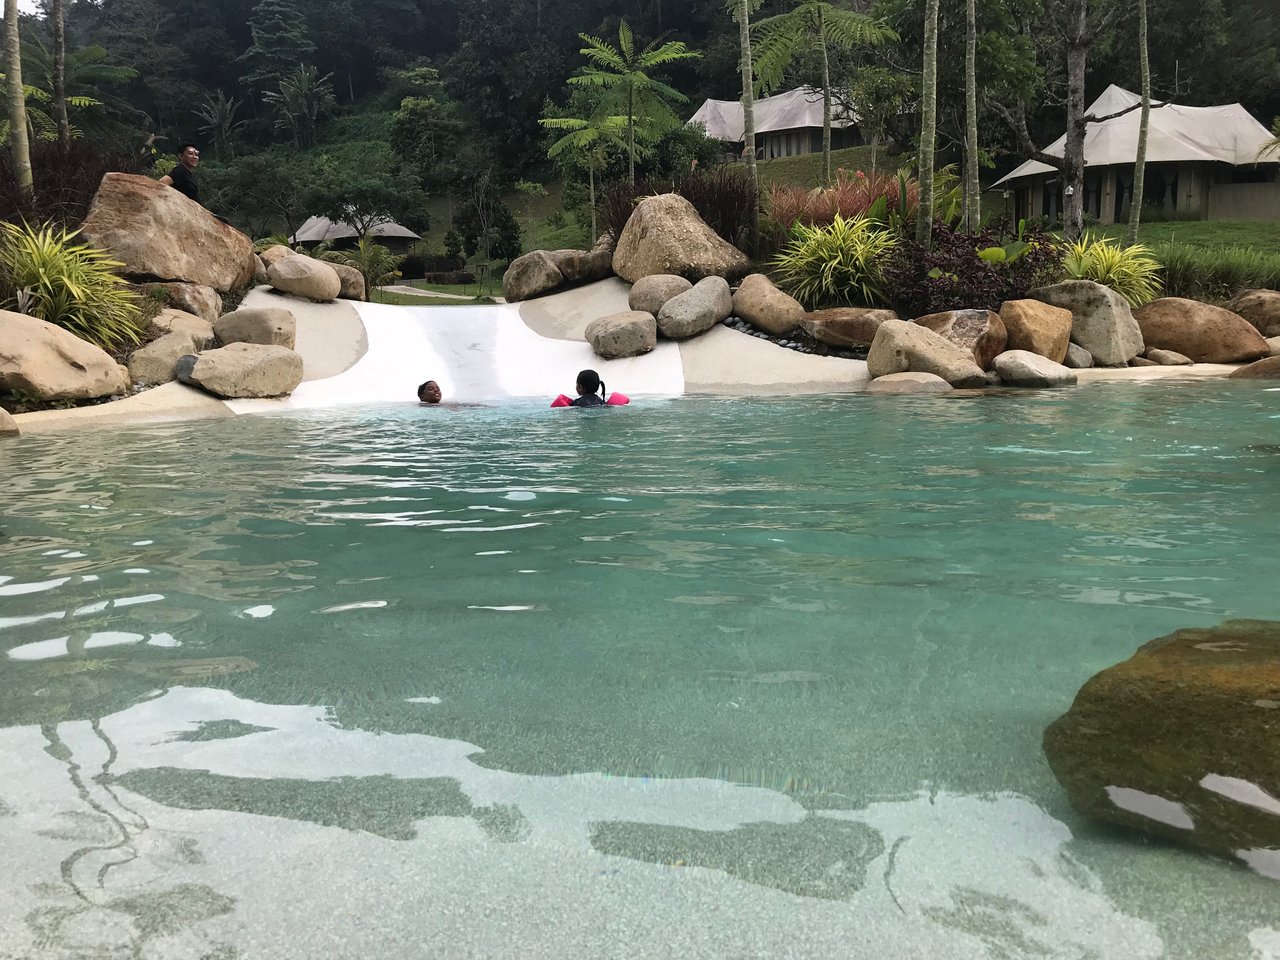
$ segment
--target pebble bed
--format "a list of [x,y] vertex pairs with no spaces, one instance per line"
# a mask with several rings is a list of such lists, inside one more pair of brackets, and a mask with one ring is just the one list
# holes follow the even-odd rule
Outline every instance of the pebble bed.
[[740,317],[731,316],[722,321],[725,326],[750,336],[772,342],[784,348],[807,354],[845,359],[865,360],[868,353],[864,350],[835,347],[817,340],[800,331],[796,331],[791,336],[781,337],[770,334],[755,327]]

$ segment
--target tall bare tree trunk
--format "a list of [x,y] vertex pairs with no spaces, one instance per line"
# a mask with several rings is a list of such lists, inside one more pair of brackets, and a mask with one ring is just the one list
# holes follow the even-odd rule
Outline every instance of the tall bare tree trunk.
[[34,192],[24,88],[22,80],[18,8],[18,0],[4,0],[6,88],[14,169],[19,200],[25,210],[30,211],[33,203]]
[[832,181],[831,158],[831,115],[830,74],[823,8],[818,7],[818,31],[822,62],[823,128],[822,150],[823,154],[823,185],[830,185]]
[[597,215],[594,180],[594,164],[589,160],[588,163],[589,185],[589,198],[591,214],[591,246],[594,247],[595,243],[599,239],[597,231]]
[[1089,38],[1087,17],[1088,11],[1087,0],[1073,0],[1069,16],[1067,48],[1067,129],[1063,155],[1062,179],[1063,183],[1063,223],[1065,239],[1072,240],[1078,238],[1083,231],[1084,176],[1085,172],[1084,143],[1087,126],[1085,115],[1085,77]]
[[1142,102],[1140,126],[1135,163],[1132,195],[1129,221],[1125,236],[1125,245],[1131,245],[1137,243],[1141,217],[1141,210],[1143,197],[1151,104],[1151,86],[1148,51],[1148,21],[1146,0],[1137,0],[1139,15],[1139,55],[1142,90]]
[[965,217],[966,229],[971,232],[978,231],[981,222],[980,189],[978,155],[978,141],[976,59],[977,30],[976,25],[976,0],[967,0],[966,7],[967,32],[966,37],[965,76],[966,118],[965,175]]
[[53,107],[58,127],[58,141],[60,147],[64,153],[69,150],[71,137],[68,115],[65,79],[66,46],[64,4],[64,0],[51,0],[50,12],[53,23]]
[[759,183],[757,166],[754,106],[754,75],[750,36],[750,0],[738,0],[737,15],[739,23],[740,61],[742,88],[742,102],[744,121],[744,149],[746,153],[750,179],[757,198],[756,205],[750,213],[750,227],[752,242],[756,241],[759,219]]
[[635,181],[635,132],[634,93],[632,85],[628,82],[628,93],[627,110],[629,177],[630,182],[634,187]]
[[926,0],[924,34],[922,97],[920,146],[918,156],[918,175],[920,194],[916,225],[916,242],[923,247],[930,247],[933,215],[934,165],[936,140],[937,46],[939,0]]

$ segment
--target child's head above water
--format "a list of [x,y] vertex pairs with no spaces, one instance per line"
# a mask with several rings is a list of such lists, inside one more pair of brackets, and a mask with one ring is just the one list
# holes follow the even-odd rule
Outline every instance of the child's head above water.
[[442,397],[441,391],[439,385],[433,380],[428,380],[418,387],[417,395],[420,402],[431,404],[436,404],[440,402]]
[[576,389],[579,396],[593,394],[599,392],[604,397],[604,384],[595,370],[586,369],[577,374]]

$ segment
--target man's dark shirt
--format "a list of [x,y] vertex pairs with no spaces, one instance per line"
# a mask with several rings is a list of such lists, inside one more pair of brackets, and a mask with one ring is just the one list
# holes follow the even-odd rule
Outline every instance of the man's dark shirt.
[[180,162],[169,175],[172,181],[172,187],[197,203],[200,202],[197,183],[194,173]]

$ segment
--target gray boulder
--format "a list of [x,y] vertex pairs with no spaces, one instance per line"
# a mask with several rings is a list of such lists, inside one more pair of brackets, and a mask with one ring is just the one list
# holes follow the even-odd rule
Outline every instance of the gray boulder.
[[803,306],[795,299],[781,290],[764,274],[751,274],[744,279],[732,298],[732,312],[759,329],[776,336],[786,336],[801,327],[805,313]]
[[1069,368],[1076,369],[1085,369],[1093,366],[1093,358],[1089,351],[1075,343],[1068,343],[1066,355],[1062,363]]
[[356,267],[347,264],[335,263],[328,264],[338,275],[340,283],[339,298],[352,300],[363,301],[367,300],[365,277]]
[[1070,369],[1039,354],[1024,350],[1012,350],[1000,354],[994,359],[993,368],[999,375],[1002,383],[1012,386],[1025,387],[1052,387],[1076,385],[1078,376]]
[[1270,352],[1270,356],[1280,356],[1280,337],[1271,337],[1267,339]]
[[612,275],[612,253],[608,250],[585,251],[569,249],[549,251],[549,255],[562,275],[566,284],[573,285],[594,282],[605,279]]
[[865,350],[869,348],[880,325],[887,320],[899,320],[898,316],[892,310],[856,307],[844,307],[812,311],[805,314],[801,321],[802,330],[815,340],[833,346]]
[[267,268],[265,263],[260,255],[254,254],[254,264],[253,281],[254,285],[264,285],[268,283]]
[[630,289],[628,304],[631,310],[647,312],[656,316],[667,302],[692,288],[692,282],[680,276],[672,274],[655,274],[640,278]]
[[211,323],[222,314],[222,298],[212,287],[195,284],[177,282],[164,284],[170,307],[201,317]]
[[1192,365],[1193,361],[1188,357],[1175,351],[1151,348],[1144,353],[1146,358],[1160,365],[1172,365],[1179,366]]
[[301,382],[303,374],[303,358],[294,351],[282,346],[244,343],[234,343],[222,348],[183,358],[177,366],[176,374],[179,380],[223,398],[277,397],[289,394]]
[[545,251],[534,251],[514,259],[504,274],[502,283],[504,298],[509,302],[518,302],[534,298],[553,291],[564,285],[565,279],[551,255]]
[[111,396],[125,392],[130,384],[127,370],[104,351],[58,326],[30,316],[0,310],[0,392],[22,392],[47,400],[77,400]]
[[711,329],[730,315],[733,303],[728,282],[721,277],[711,276],[698,281],[690,290],[673,298],[662,307],[657,317],[658,331],[667,339],[684,339],[698,335]]
[[598,356],[607,359],[636,356],[651,352],[657,345],[657,322],[652,314],[639,311],[625,311],[596,319],[586,326],[585,338]]
[[0,408],[0,437],[8,437],[17,436],[21,433],[17,423],[9,412],[3,408]]
[[888,395],[934,394],[949,392],[954,389],[948,382],[935,374],[919,372],[905,372],[886,375],[871,381],[864,391],[869,394]]
[[181,357],[194,353],[198,348],[190,335],[179,330],[164,335],[132,353],[127,360],[127,367],[133,382],[151,385],[160,385],[174,380],[176,365]]
[[179,310],[165,309],[150,321],[149,332],[151,336],[158,337],[174,332],[181,332],[191,337],[197,350],[203,349],[212,343],[214,336],[213,323],[199,316]]
[[953,386],[962,387],[981,387],[986,385],[986,377],[974,358],[972,352],[951,342],[928,328],[900,320],[886,320],[879,327],[872,342],[867,358],[868,372],[874,379],[894,373],[918,372],[935,374]]
[[995,357],[1006,350],[1007,332],[1001,317],[993,311],[981,309],[962,309],[941,312],[920,317],[914,321],[917,325],[929,328],[954,344],[970,351],[976,363],[984,370],[990,370]]
[[271,285],[282,292],[301,298],[321,302],[330,302],[336,299],[341,291],[342,285],[338,274],[329,264],[307,256],[295,255],[281,258],[268,268],[268,278]]
[[218,341],[224,345],[238,342],[282,346],[293,350],[296,342],[296,321],[292,311],[279,307],[243,308],[225,315],[214,324],[214,331]]
[[257,255],[263,264],[266,270],[286,257],[298,255],[293,249],[285,245],[277,244],[266,248]]
[[633,284],[643,277],[655,274],[677,274],[694,281],[713,276],[736,279],[746,275],[751,262],[741,251],[721,238],[704,222],[690,202],[682,196],[671,193],[646,197],[636,206],[618,239],[612,262],[614,273]]
[[1229,309],[1242,317],[1256,328],[1266,339],[1280,335],[1280,291],[1263,289],[1256,289],[1243,292],[1229,305]]
[[1073,316],[1071,340],[1089,351],[1096,365],[1117,367],[1126,365],[1130,359],[1142,353],[1144,346],[1142,333],[1127,301],[1112,289],[1092,281],[1071,280],[1031,291],[1030,297],[1071,311]]
[[1156,366],[1161,365],[1154,361],[1142,356],[1132,357],[1127,366],[1134,368]]

